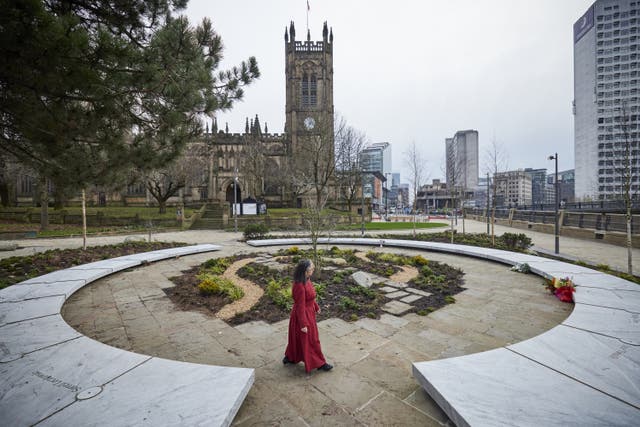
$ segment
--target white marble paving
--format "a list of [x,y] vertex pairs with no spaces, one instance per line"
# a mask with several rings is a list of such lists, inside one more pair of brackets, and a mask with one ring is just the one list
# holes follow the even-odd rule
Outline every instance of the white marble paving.
[[0,303],[0,327],[7,324],[35,318],[58,314],[65,300],[63,295],[54,296],[13,302],[4,302]]
[[28,353],[35,351],[72,339],[77,338],[82,336],[79,332],[69,326],[59,314],[10,324],[0,327],[0,364],[17,359]]
[[[71,404],[76,400],[76,394],[86,389],[108,383],[151,357],[120,350],[100,343],[85,337],[81,337],[28,354],[22,358],[11,362],[0,364],[0,412],[5,426],[32,425]],[[63,423],[58,425],[87,425],[90,416],[81,423]],[[146,390],[138,389],[138,393],[145,394]]]
[[640,285],[637,290],[608,289],[585,287],[578,287],[578,291],[574,293],[574,300],[576,303],[593,305],[611,308],[615,308],[633,313],[640,314]]
[[109,269],[114,272],[133,267],[140,265],[141,261],[137,260],[127,259],[106,259],[108,260],[103,260],[71,267],[70,269],[76,270],[77,269],[83,270],[98,269]]
[[640,315],[622,310],[577,303],[569,317],[562,323],[565,325],[619,339],[623,342],[628,344],[640,346]]
[[95,425],[125,426],[129,425],[170,426],[192,426],[196,425],[219,426],[229,426],[254,381],[254,369],[201,365],[154,358],[104,385],[102,392],[89,400],[77,402],[39,424],[45,426],[76,425],[86,425],[88,419]]
[[79,269],[69,269],[61,270],[40,276],[21,282],[15,286],[42,283],[51,283],[69,281],[77,281],[81,280],[87,283],[96,280],[112,273],[112,269],[108,269],[93,269],[89,270]]
[[4,289],[0,290],[0,302],[14,301],[20,301],[29,299],[46,297],[59,295],[63,295],[67,298],[87,283],[83,280],[77,280],[75,281],[70,281],[46,283],[41,283],[22,285],[14,285]]
[[597,274],[575,274],[571,276],[572,279],[577,286],[581,286],[606,289],[615,289],[633,291],[640,291],[640,285],[605,273],[598,272]]
[[637,407],[640,408],[640,347],[625,344],[615,339],[561,325],[543,334],[531,339],[512,345],[507,348],[570,377]]
[[142,262],[153,262],[169,258],[212,251],[216,251],[221,249],[221,245],[205,244],[198,245],[164,249],[148,252],[130,255],[114,258],[111,260],[136,260]]
[[413,364],[414,376],[445,411],[457,426],[568,426],[629,426],[636,425],[640,417],[640,410],[506,349],[502,348],[466,356]]

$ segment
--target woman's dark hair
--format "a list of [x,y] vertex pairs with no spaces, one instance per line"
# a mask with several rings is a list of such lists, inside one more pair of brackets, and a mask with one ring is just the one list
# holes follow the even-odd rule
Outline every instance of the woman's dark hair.
[[306,283],[306,272],[308,268],[309,268],[311,264],[311,260],[307,259],[301,259],[295,268],[293,278],[294,283],[302,283],[302,284]]

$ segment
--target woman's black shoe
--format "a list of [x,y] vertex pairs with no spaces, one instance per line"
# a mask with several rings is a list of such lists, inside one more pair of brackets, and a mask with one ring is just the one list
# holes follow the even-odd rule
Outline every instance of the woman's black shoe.
[[289,360],[287,356],[284,356],[283,361],[282,359],[283,364],[292,364],[295,363],[290,360]]
[[333,367],[333,366],[327,363],[325,363],[325,364],[318,368],[316,369],[320,370],[325,371],[330,371]]

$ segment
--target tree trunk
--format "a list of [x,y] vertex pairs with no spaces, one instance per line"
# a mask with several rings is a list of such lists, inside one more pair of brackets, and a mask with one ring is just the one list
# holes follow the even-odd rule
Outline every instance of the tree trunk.
[[40,231],[46,231],[49,225],[48,208],[48,197],[47,178],[42,175],[40,177],[40,202],[41,206],[40,225]]
[[82,189],[82,212],[83,234],[83,250],[86,250],[87,224],[86,217],[86,194],[84,189]]
[[626,235],[627,245],[627,269],[628,274],[633,275],[632,264],[632,226],[631,203],[629,202],[627,203],[626,222],[626,231],[627,231]]
[[159,205],[159,213],[161,214],[166,213],[166,201],[158,201]]

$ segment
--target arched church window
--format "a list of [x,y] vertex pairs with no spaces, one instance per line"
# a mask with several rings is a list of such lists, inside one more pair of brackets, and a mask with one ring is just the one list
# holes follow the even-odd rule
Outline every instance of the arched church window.
[[309,104],[309,77],[307,73],[304,73],[302,77],[301,88],[301,103],[303,107],[308,106]]
[[311,75],[310,86],[310,104],[311,106],[315,106],[317,102],[317,79],[315,75]]
[[301,86],[301,105],[304,107],[311,107],[317,105],[317,79],[315,75],[311,75],[305,72],[302,77]]

